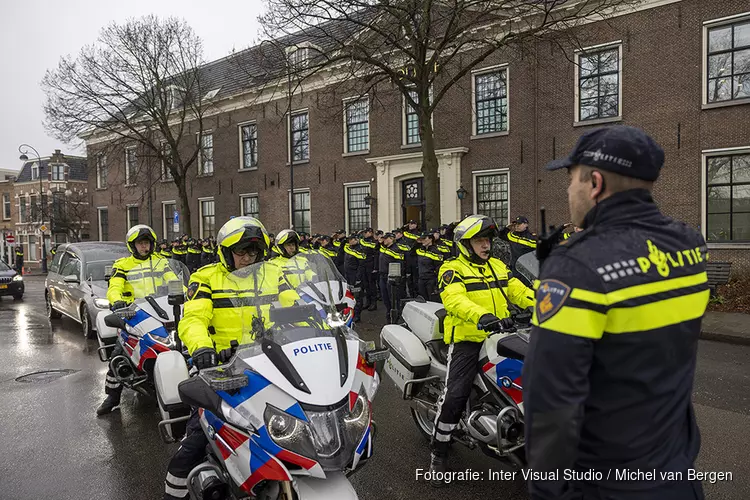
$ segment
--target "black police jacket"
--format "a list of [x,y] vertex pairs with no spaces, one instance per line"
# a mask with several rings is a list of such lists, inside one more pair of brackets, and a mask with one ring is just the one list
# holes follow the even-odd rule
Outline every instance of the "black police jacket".
[[377,257],[379,253],[379,243],[374,240],[374,239],[370,237],[368,238],[362,238],[360,241],[360,246],[362,250],[364,250],[366,257],[365,266],[370,270],[376,267],[376,263]]
[[[568,469],[601,471],[603,480],[596,483],[612,489],[645,489],[657,487],[661,482],[660,471],[683,471],[693,466],[701,444],[691,400],[699,332],[709,297],[706,272],[707,249],[703,237],[691,228],[662,214],[647,190],[629,190],[603,200],[585,216],[584,230],[557,245],[542,265],[529,348],[523,371],[527,455],[530,468],[537,472]],[[562,498],[566,487],[561,474],[559,481],[531,481],[531,499]],[[614,470],[658,471],[654,481],[633,482],[617,480]]]
[[517,259],[527,253],[534,251],[537,245],[537,236],[528,230],[521,232],[513,232],[508,228],[504,228],[499,232],[499,237],[509,243],[511,254],[508,266],[512,269]]
[[438,270],[443,263],[443,257],[436,246],[434,245],[427,248],[418,248],[416,251],[418,266],[419,280],[437,280],[437,274]]
[[405,277],[406,271],[405,261],[403,253],[399,251],[398,246],[394,243],[391,247],[381,246],[380,245],[379,254],[380,252],[378,265],[379,275],[386,278],[389,274],[389,268],[391,263],[401,263],[401,275]]
[[350,285],[354,285],[358,281],[362,280],[364,274],[365,268],[366,255],[362,246],[358,244],[352,247],[347,244],[344,247],[344,251],[345,257],[344,262],[345,278]]

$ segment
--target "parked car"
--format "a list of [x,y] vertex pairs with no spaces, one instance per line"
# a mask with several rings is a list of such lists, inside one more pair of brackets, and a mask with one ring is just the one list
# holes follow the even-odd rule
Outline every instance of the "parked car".
[[19,300],[23,297],[25,287],[22,276],[18,274],[15,270],[11,268],[0,259],[0,296],[10,295],[14,297],[14,299]]
[[50,266],[45,287],[45,297],[47,314],[50,319],[59,319],[63,314],[80,323],[82,332],[86,338],[93,338],[98,313],[109,308],[110,304],[106,298],[107,286],[106,275],[116,260],[131,255],[124,242],[84,242],[60,245]]

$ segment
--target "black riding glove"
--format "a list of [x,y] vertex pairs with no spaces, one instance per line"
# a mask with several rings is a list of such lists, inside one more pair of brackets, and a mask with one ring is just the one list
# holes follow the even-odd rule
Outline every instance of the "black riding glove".
[[193,361],[193,365],[199,370],[200,370],[217,366],[218,360],[216,351],[212,348],[201,348],[193,353],[192,357]]
[[111,304],[110,308],[112,311],[116,311],[120,309],[124,309],[128,307],[127,303],[124,301],[115,301],[115,302]]
[[480,317],[477,327],[479,330],[488,331],[494,331],[494,329],[498,327],[500,321],[498,317],[493,314],[485,314]]

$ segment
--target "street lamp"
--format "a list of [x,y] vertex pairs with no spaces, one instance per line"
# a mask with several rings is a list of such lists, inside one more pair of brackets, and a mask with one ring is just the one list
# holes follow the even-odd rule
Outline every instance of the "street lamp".
[[366,205],[370,207],[373,206],[376,201],[376,198],[371,196],[370,194],[369,194],[365,196],[363,200]]
[[[42,160],[37,150],[28,144],[21,144],[18,149],[21,154],[19,159],[24,162],[29,160],[27,153],[32,150],[36,155],[38,163],[38,174],[40,186],[39,192],[40,214],[42,221],[42,227],[44,224],[44,208],[42,202],[43,185],[42,176]],[[41,261],[43,273],[47,273],[46,245],[44,232],[40,227],[41,237],[41,244],[42,254]]]
[[461,187],[456,191],[458,199],[461,200],[465,199],[466,196],[468,192],[463,186],[459,186]]

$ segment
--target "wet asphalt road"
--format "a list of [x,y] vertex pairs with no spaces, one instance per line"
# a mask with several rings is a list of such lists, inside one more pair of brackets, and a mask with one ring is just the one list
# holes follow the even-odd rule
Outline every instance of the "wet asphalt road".
[[[50,323],[46,318],[43,299],[43,277],[28,277],[23,301],[3,297],[0,303],[0,500],[77,499],[141,500],[161,498],[166,464],[177,445],[164,445],[158,437],[156,403],[125,390],[121,408],[105,418],[96,418],[95,409],[103,398],[103,382],[106,366],[96,357],[96,341],[84,340],[78,324],[67,318]],[[461,500],[479,498],[528,499],[522,479],[489,481],[488,470],[508,470],[498,462],[455,445],[453,469],[469,468],[481,472],[484,480],[454,484],[448,490],[434,490],[425,483],[415,480],[415,469],[427,466],[429,447],[416,430],[406,406],[389,380],[385,380],[373,406],[379,428],[374,459],[351,478],[360,498],[415,499],[421,498]],[[729,471],[734,479],[713,484],[703,482],[708,499],[750,499],[750,379],[750,348],[701,340],[694,398],[704,443],[696,468],[702,471]],[[67,376],[47,382],[18,382],[15,378],[36,371],[56,369],[76,370]],[[359,329],[364,338],[375,339],[380,327],[373,325]],[[363,320],[384,315],[380,312],[364,313]]]

